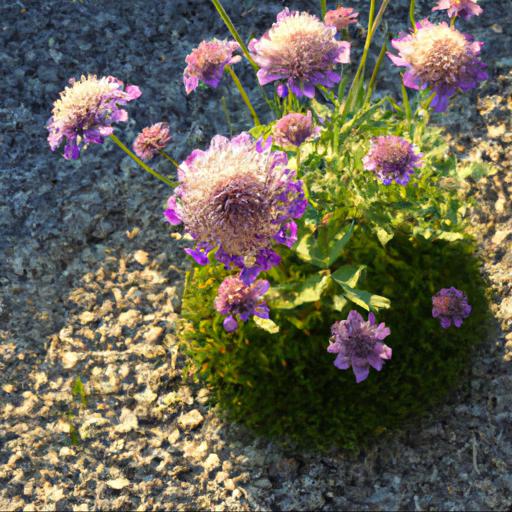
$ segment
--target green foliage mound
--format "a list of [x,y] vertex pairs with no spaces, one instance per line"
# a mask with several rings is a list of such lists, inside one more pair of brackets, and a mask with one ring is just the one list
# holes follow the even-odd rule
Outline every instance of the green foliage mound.
[[[380,373],[373,371],[365,382],[356,384],[352,371],[340,371],[332,365],[335,355],[326,352],[330,328],[333,322],[344,318],[353,305],[342,304],[338,312],[327,299],[306,302],[293,310],[272,308],[272,318],[281,330],[272,334],[250,321],[233,334],[226,333],[222,326],[222,318],[211,307],[219,284],[225,275],[223,270],[212,266],[194,269],[188,277],[182,312],[186,322],[182,332],[182,339],[200,377],[210,385],[215,400],[225,412],[228,419],[239,422],[260,434],[309,448],[328,449],[334,446],[354,448],[426,411],[445,396],[463,374],[473,347],[484,335],[487,310],[484,286],[472,243],[467,241],[426,240],[399,233],[384,247],[370,229],[358,226],[345,253],[344,262],[357,267],[360,263],[371,262],[364,285],[375,293],[390,298],[392,307],[377,313],[377,320],[386,322],[392,331],[386,342],[393,350],[393,357]],[[465,290],[473,310],[461,328],[442,329],[438,321],[431,316],[431,297],[441,288],[450,286]],[[280,267],[272,274],[273,286],[279,288],[279,282],[288,283],[294,277],[300,282],[305,263],[289,252]]]

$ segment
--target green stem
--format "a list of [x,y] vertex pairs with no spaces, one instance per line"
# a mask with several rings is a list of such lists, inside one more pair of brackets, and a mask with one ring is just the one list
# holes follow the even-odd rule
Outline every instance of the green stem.
[[415,0],[411,0],[410,3],[409,16],[411,24],[412,27],[414,31],[416,31],[415,12]]
[[129,156],[141,167],[146,171],[169,186],[174,188],[174,183],[168,179],[161,175],[150,167],[139,158],[127,147],[113,134],[111,134],[110,137],[118,147],[119,147]]
[[234,71],[231,66],[227,65],[226,68],[231,76],[236,86],[252,117],[253,117],[254,123],[257,126],[261,124],[255,110],[254,109],[247,94],[240,81],[238,77]]
[[377,14],[374,19],[376,0],[371,0],[368,24],[367,35],[360,63],[348,93],[342,118],[345,118],[347,111],[347,106],[352,109],[352,101],[354,93],[354,89],[357,85],[357,88],[361,87],[361,83],[364,79],[365,65],[373,37],[383,17],[385,11],[390,1],[391,0],[383,0]]
[[351,102],[354,91],[354,87],[358,84],[360,77],[363,72],[365,65],[368,53],[370,46],[373,33],[372,26],[373,28],[373,21],[375,10],[375,6],[376,0],[371,0],[370,5],[370,9],[368,22],[367,35],[364,47],[362,56],[357,70],[348,93],[346,103],[345,101],[344,114],[347,110],[347,107],[351,109]]
[[452,17],[450,21],[450,27],[454,28],[455,26],[456,21],[457,17],[456,15]]
[[390,0],[383,0],[383,1],[375,18],[375,20],[372,27],[372,39],[379,25],[382,20],[384,13],[387,8],[387,7],[390,2]]
[[432,102],[436,95],[436,92],[432,92],[432,93],[426,100],[423,104],[422,107],[426,110],[428,110],[429,109]]
[[293,110],[293,94],[291,90],[288,91],[287,100],[287,105],[288,103],[287,110],[287,114],[291,113]]
[[259,68],[255,61],[254,61],[250,55],[247,47],[236,29],[229,16],[221,4],[220,0],[211,0],[215,7],[218,13],[224,22],[231,34],[238,43],[242,51],[249,62],[254,69],[258,70]]
[[177,161],[164,151],[160,149],[159,154],[162,156],[172,163],[176,168],[177,169],[179,168],[179,164]]
[[327,1],[325,0],[321,0],[321,13],[322,19],[324,18],[327,10]]
[[365,101],[365,105],[371,99],[379,71],[386,52],[387,46],[386,42],[384,42],[379,55],[373,71],[370,80],[367,90]]
[[300,174],[301,158],[301,152],[300,145],[297,149],[296,158],[297,173],[297,177],[300,178]]

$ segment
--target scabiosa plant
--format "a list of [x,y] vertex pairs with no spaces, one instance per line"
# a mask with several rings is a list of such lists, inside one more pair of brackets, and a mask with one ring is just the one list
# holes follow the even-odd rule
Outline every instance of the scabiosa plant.
[[302,216],[307,205],[302,188],[302,182],[295,180],[295,172],[287,168],[287,155],[282,152],[266,150],[258,151],[256,142],[249,134],[243,133],[230,140],[219,135],[214,137],[208,151],[194,150],[178,170],[179,185],[174,196],[169,201],[165,216],[173,225],[182,220],[186,229],[196,241],[196,247],[185,251],[201,265],[208,263],[207,254],[217,247],[215,258],[228,267],[234,265],[242,269],[241,278],[245,284],[250,284],[260,272],[268,270],[280,261],[279,255],[271,249],[275,242],[291,247],[296,240],[297,228],[294,220]]
[[447,10],[448,16],[451,18],[458,16],[468,19],[474,16],[479,16],[484,10],[478,5],[476,0],[439,0],[437,5],[431,10],[435,11],[442,10]]
[[389,53],[389,57],[396,66],[405,66],[407,69],[403,76],[404,85],[410,88],[417,89],[430,87],[435,94],[432,103],[434,110],[439,112],[446,110],[449,98],[459,90],[466,91],[476,87],[480,81],[487,79],[486,66],[479,58],[482,42],[473,41],[472,37],[463,33],[443,22],[437,25],[431,23],[426,19],[416,24],[417,30],[411,34],[392,40],[392,46],[398,50],[399,56]]
[[223,326],[227,332],[232,332],[238,328],[237,318],[244,322],[248,320],[250,316],[255,316],[266,319],[269,319],[269,309],[262,297],[268,290],[270,286],[268,281],[260,279],[247,286],[238,276],[227,277],[220,285],[215,302],[215,307],[218,312],[227,317],[224,319]]
[[374,313],[370,313],[366,322],[357,311],[351,310],[346,320],[338,321],[332,325],[330,343],[327,349],[328,352],[337,354],[334,364],[338,369],[345,370],[352,367],[357,383],[364,381],[369,375],[370,366],[379,372],[382,368],[385,360],[391,359],[393,349],[381,342],[392,332],[384,323],[376,324]]
[[187,67],[185,68],[183,77],[186,93],[189,94],[198,87],[200,81],[201,81],[213,88],[218,87],[223,75],[226,66],[239,62],[242,58],[238,55],[233,55],[239,48],[239,44],[234,41],[223,41],[214,39],[209,41],[202,41],[186,58]]
[[69,79],[70,86],[60,93],[60,97],[54,104],[51,117],[48,122],[47,127],[49,132],[48,139],[51,150],[55,151],[65,139],[64,155],[65,159],[79,159],[81,148],[91,143],[102,144],[105,137],[113,134],[113,123],[128,121],[128,112],[120,107],[141,96],[141,90],[136,86],[128,84],[123,91],[123,82],[112,76],[98,78],[94,75],[82,76],[79,80]]
[[461,327],[463,320],[469,316],[472,310],[472,306],[468,304],[468,300],[466,294],[462,291],[454,287],[441,289],[437,294],[432,297],[432,316],[439,319],[442,328],[449,328],[453,323],[457,328]]
[[357,23],[357,19],[360,14],[352,8],[347,8],[339,5],[336,9],[327,11],[325,15],[324,20],[325,24],[329,26],[333,26],[339,31],[346,29],[351,24]]
[[133,144],[133,149],[137,156],[143,160],[148,161],[155,157],[159,152],[164,150],[169,143],[171,139],[168,123],[160,122],[144,128],[137,136]]
[[391,135],[377,137],[371,140],[371,147],[369,152],[363,159],[364,168],[375,173],[384,185],[390,185],[394,180],[397,184],[406,185],[409,181],[416,168],[422,167],[421,153],[416,153],[413,145],[401,137]]
[[291,11],[287,7],[277,15],[277,21],[273,24],[272,28],[259,39],[253,39],[249,44],[249,49],[254,60],[261,68],[257,74],[259,83],[263,85],[276,81],[286,81],[286,87],[281,87],[277,90],[281,96],[285,96],[289,88],[298,97],[305,96],[311,98],[315,97],[315,87],[321,85],[330,88],[340,81],[339,73],[334,72],[333,68],[340,63],[348,63],[350,59],[350,42],[335,40],[336,28],[326,25],[315,16],[305,12]]
[[306,141],[320,133],[320,128],[314,126],[311,111],[308,111],[307,114],[293,113],[288,114],[283,117],[274,125],[272,133],[274,143],[284,148],[291,147],[298,147]]

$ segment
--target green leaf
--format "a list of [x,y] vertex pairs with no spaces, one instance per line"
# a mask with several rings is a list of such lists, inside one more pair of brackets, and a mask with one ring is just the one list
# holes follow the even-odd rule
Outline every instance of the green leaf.
[[87,398],[84,385],[83,384],[80,378],[81,377],[76,377],[75,381],[73,382],[72,389],[72,393],[75,399],[79,399],[81,403],[83,406],[87,406]]
[[436,238],[436,239],[443,240],[451,242],[464,239],[464,234],[455,232],[450,232],[444,231],[446,232],[441,232]]
[[319,227],[317,237],[312,233],[304,234],[294,249],[301,259],[323,269],[329,268],[341,255],[352,235],[354,227],[354,220],[350,225],[338,230],[337,226],[338,222],[335,220],[327,226],[323,225]]
[[79,434],[76,428],[73,423],[69,423],[69,435],[72,446],[79,446],[81,441],[80,435]]
[[346,285],[342,285],[344,292],[345,297],[352,302],[369,311],[373,309],[386,309],[390,307],[390,301],[385,297],[377,295],[374,295],[367,291],[363,290],[359,290]]
[[318,246],[317,241],[312,233],[307,233],[300,239],[298,243],[295,247],[295,251],[301,259],[314,265],[321,268],[326,268],[327,266],[322,255]]
[[485,176],[494,174],[492,166],[484,162],[480,161],[474,161],[461,166],[457,171],[458,176],[463,179],[470,177],[474,179],[474,180],[478,180]]
[[354,220],[345,230],[341,230],[335,237],[333,241],[329,243],[328,265],[326,266],[330,267],[340,256],[351,237],[353,233],[354,225]]
[[272,130],[271,126],[267,125],[257,125],[250,129],[249,132],[255,139],[258,139],[263,136],[268,136]]
[[352,287],[356,286],[360,278],[366,267],[365,265],[356,266],[348,265],[344,265],[336,270],[332,275],[332,277],[338,284],[342,285],[346,285]]
[[270,319],[265,319],[255,316],[253,318],[255,324],[260,328],[270,333],[270,334],[274,334],[279,332],[279,326],[274,322]]
[[[330,276],[323,273],[317,273],[310,276],[304,281],[293,286],[289,286],[284,289],[279,289],[279,287],[273,287],[268,295],[271,308],[276,309],[293,309],[303,304],[320,300],[330,281]],[[272,294],[276,294],[274,300]]]
[[394,237],[394,233],[379,227],[376,228],[376,233],[379,240],[382,246],[385,247],[388,242]]
[[341,312],[344,309],[348,302],[346,298],[340,295],[334,295],[333,298],[333,308],[337,311]]

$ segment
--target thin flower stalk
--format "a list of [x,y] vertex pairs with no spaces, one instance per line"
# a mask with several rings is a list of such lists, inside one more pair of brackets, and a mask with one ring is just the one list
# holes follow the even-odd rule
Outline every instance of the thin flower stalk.
[[239,44],[242,51],[249,62],[254,69],[258,70],[259,68],[255,61],[254,61],[250,55],[247,47],[235,27],[229,16],[222,5],[220,0],[212,0],[212,2],[223,21],[233,37]]
[[251,115],[253,119],[255,125],[257,126],[261,124],[257,114],[244,88],[235,72],[229,64],[226,68],[239,92]]
[[158,173],[139,158],[126,146],[125,146],[118,137],[111,133],[110,137],[113,142],[119,147],[142,168],[149,173],[172,188],[174,188],[175,184],[172,181]]
[[415,12],[415,0],[410,0],[409,16],[411,24],[411,25],[414,31],[416,31]]
[[373,37],[383,17],[384,13],[388,6],[390,0],[383,0],[383,1],[376,16],[374,18],[375,8],[375,0],[371,0],[367,36],[363,50],[363,54],[357,71],[355,75],[345,103],[344,116],[345,118],[347,106],[352,109],[354,105],[354,98],[357,97],[356,91],[362,86],[366,64],[366,62]]
[[371,0],[370,5],[370,9],[368,23],[368,28],[367,35],[360,63],[355,75],[348,93],[344,108],[342,119],[346,118],[345,117],[346,113],[348,113],[347,108],[351,106],[353,93],[356,86],[364,69],[366,60],[371,43],[372,37],[373,36],[372,31],[373,22],[375,10],[375,0]]
[[179,163],[167,153],[163,150],[160,150],[159,153],[160,155],[172,163],[177,170],[179,167]]
[[367,90],[365,101],[366,105],[371,99],[381,65],[387,50],[387,43],[385,42],[382,47],[377,60],[368,85]]

